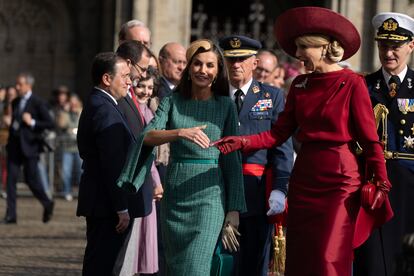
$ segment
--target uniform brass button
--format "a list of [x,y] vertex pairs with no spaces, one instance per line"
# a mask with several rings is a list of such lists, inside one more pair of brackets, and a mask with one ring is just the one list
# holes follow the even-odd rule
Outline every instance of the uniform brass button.
[[406,123],[407,122],[403,119],[400,121],[401,125],[405,125]]
[[400,135],[403,135],[404,131],[400,129],[399,132]]
[[407,113],[407,111],[402,111],[402,114],[406,115]]

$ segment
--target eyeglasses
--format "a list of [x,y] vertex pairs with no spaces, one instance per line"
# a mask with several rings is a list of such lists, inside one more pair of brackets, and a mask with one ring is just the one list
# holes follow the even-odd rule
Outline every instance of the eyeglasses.
[[[137,63],[132,65],[134,66],[134,67],[139,73],[140,71],[142,75],[143,74],[147,72],[148,68],[143,67],[141,66]],[[138,70],[137,68],[138,66]]]

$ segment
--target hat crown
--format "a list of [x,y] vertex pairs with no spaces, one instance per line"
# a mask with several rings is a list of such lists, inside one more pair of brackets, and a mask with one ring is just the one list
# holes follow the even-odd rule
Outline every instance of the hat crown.
[[241,46],[241,42],[239,38],[232,38],[229,42],[230,46],[233,48],[240,48]]
[[223,51],[225,57],[243,57],[255,55],[262,46],[260,42],[254,39],[247,37],[239,35],[231,35],[220,39],[219,44]]
[[392,18],[387,18],[389,19],[386,19],[383,23],[381,27],[386,31],[395,31],[399,26],[398,22]]
[[412,39],[414,30],[414,19],[407,15],[399,13],[389,12],[383,12],[385,13],[380,13],[374,16],[372,20],[372,24],[377,31],[375,38],[376,40],[389,41],[402,42],[407,41]]
[[290,9],[281,14],[276,20],[274,27],[274,33],[281,48],[291,56],[295,57],[297,48],[295,42],[296,38],[305,35],[321,35],[328,36],[332,39],[338,41],[344,49],[344,54],[342,59],[344,60],[352,56],[358,51],[361,42],[359,33],[355,26],[346,18],[344,16],[329,9],[318,7],[301,7]]

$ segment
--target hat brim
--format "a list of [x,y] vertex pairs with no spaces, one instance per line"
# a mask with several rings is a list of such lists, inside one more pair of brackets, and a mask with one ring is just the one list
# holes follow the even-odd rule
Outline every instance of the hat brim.
[[276,21],[274,27],[274,32],[277,40],[282,49],[288,54],[294,58],[296,55],[296,49],[295,38],[305,35],[317,34],[329,36],[338,41],[344,49],[343,61],[354,55],[359,49],[361,42],[360,36],[355,26],[345,17],[329,9],[317,7],[300,7],[288,10],[279,16]]
[[227,50],[223,51],[224,58],[225,57],[231,58],[240,57],[249,57],[257,54],[258,51],[257,50],[247,49],[235,49],[231,50]]
[[378,34],[375,36],[375,40],[380,41],[401,42],[405,42],[410,40],[410,37],[408,36],[401,35],[389,33],[385,33],[383,34]]

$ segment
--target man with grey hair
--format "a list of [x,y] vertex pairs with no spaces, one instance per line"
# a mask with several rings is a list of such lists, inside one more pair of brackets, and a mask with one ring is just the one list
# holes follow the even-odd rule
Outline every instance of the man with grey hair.
[[278,65],[278,60],[276,54],[271,51],[267,50],[260,50],[257,55],[258,63],[257,67],[254,71],[254,78],[258,81],[264,83],[271,84],[272,82],[272,75],[273,73],[276,69]]
[[178,84],[181,79],[182,75],[187,63],[186,56],[186,50],[183,45],[175,42],[171,42],[164,45],[161,49],[159,53],[159,60],[161,69],[162,77],[160,81],[160,86],[158,91],[158,95],[160,99],[171,94],[173,90]]
[[127,22],[122,25],[119,32],[118,36],[119,44],[129,40],[139,41],[147,47],[150,48],[151,44],[151,33],[148,27],[141,21],[135,19]]
[[22,73],[18,75],[16,82],[16,89],[18,93],[18,97],[12,102],[12,123],[9,129],[9,136],[7,146],[7,166],[8,170],[7,183],[7,209],[4,223],[17,223],[16,204],[16,185],[21,167],[23,164],[25,175],[25,179],[30,189],[34,195],[40,202],[44,208],[42,221],[46,223],[50,220],[53,212],[54,205],[53,201],[49,199],[41,183],[39,174],[38,165],[39,155],[41,151],[43,142],[42,133],[45,129],[52,129],[54,124],[46,105],[41,99],[32,93],[32,88],[35,81],[34,77],[29,73]]

